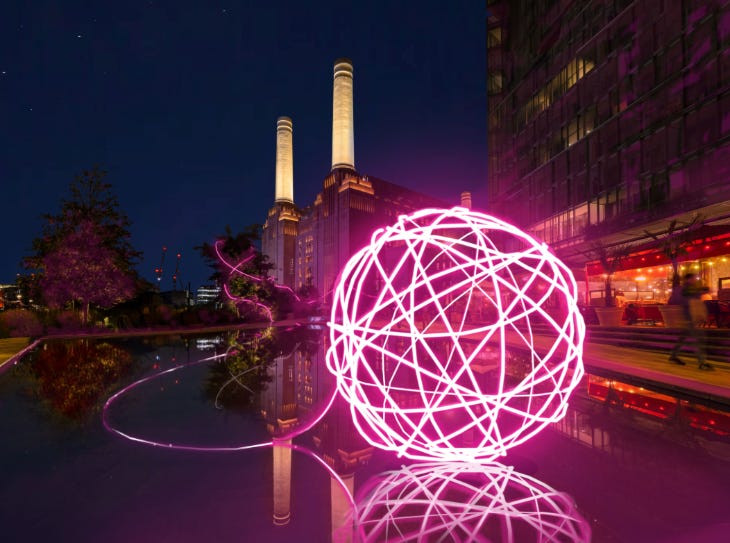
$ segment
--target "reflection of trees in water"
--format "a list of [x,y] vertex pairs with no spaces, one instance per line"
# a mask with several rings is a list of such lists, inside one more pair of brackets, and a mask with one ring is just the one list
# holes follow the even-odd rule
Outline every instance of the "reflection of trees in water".
[[255,331],[234,331],[229,334],[225,342],[225,356],[210,365],[208,375],[204,385],[205,394],[214,401],[217,408],[233,409],[248,407],[266,387],[271,379],[270,369],[276,357],[287,356],[297,350],[315,348],[321,337],[321,332],[302,327],[294,327],[283,330],[271,327]]
[[87,340],[66,342],[48,342],[31,357],[31,363],[27,365],[29,373],[32,377],[31,394],[38,396],[54,410],[68,418],[78,420],[85,418],[96,408],[100,407],[99,401],[104,398],[111,387],[130,371],[132,364],[132,357],[126,350],[107,342],[95,342]]
[[226,355],[209,365],[209,371],[204,384],[204,391],[207,396],[214,401],[217,407],[231,409],[240,408],[250,405],[251,401],[259,391],[263,390],[268,379],[267,368],[270,363],[272,344],[271,340],[272,328],[254,332],[235,331],[228,334],[225,343],[225,351]]

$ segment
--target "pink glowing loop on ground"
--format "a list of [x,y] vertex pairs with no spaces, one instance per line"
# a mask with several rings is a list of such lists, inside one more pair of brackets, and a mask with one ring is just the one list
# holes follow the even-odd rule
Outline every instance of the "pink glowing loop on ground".
[[570,270],[551,253],[548,247],[515,227],[490,216],[460,208],[427,209],[399,218],[396,224],[374,232],[370,244],[355,254],[344,267],[335,289],[330,324],[331,346],[327,354],[327,367],[336,376],[339,393],[350,403],[353,420],[365,439],[373,445],[413,459],[433,459],[489,462],[505,454],[507,449],[524,442],[550,423],[564,417],[569,395],[583,376],[582,349],[585,326],[577,306],[577,288]]
[[361,542],[444,541],[545,543],[558,541],[566,543],[588,543],[591,539],[590,524],[579,514],[573,499],[540,481],[501,464],[471,465],[464,463],[426,463],[417,464],[383,474],[360,491],[356,502],[353,526]]
[[195,361],[174,366],[165,370],[159,371],[141,378],[125,386],[107,399],[102,409],[102,423],[106,431],[133,442],[145,445],[173,450],[182,450],[202,452],[226,452],[241,451],[271,446],[275,443],[281,443],[289,441],[313,428],[325,415],[332,405],[336,397],[336,389],[332,391],[320,407],[311,414],[311,418],[270,441],[227,445],[206,445],[165,441],[144,437],[125,431],[110,421],[110,411],[115,403],[138,387],[167,375],[202,364],[220,361],[229,355],[230,348],[224,353],[218,354]]
[[139,444],[171,450],[181,450],[207,453],[212,452],[237,452],[274,446],[285,447],[309,456],[325,469],[341,490],[351,508],[354,508],[354,499],[347,486],[338,473],[319,455],[308,448],[292,443],[294,438],[312,429],[324,416],[328,412],[336,398],[336,389],[331,393],[319,410],[314,413],[311,419],[283,435],[264,442],[245,443],[230,445],[203,445],[155,440],[136,435],[122,430],[109,421],[109,412],[114,403],[137,387],[166,375],[197,365],[217,361],[228,356],[228,352],[209,357],[190,363],[177,365],[171,368],[149,375],[127,385],[108,398],[102,409],[102,422],[105,429],[109,432],[125,439]]
[[113,424],[109,419],[109,413],[114,403],[131,391],[144,384],[162,377],[196,365],[220,360],[229,354],[227,352],[189,363],[177,365],[173,367],[144,377],[127,385],[109,397],[102,408],[102,422],[104,427],[108,432],[137,443],[174,450],[183,450],[205,452],[239,451],[262,447],[270,446],[273,442],[233,445],[209,446],[171,442],[165,442],[136,435],[122,430]]

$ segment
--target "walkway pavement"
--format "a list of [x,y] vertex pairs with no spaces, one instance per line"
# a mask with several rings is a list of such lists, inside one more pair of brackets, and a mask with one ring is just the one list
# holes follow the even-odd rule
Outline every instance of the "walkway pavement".
[[18,356],[29,344],[29,338],[24,338],[6,338],[0,339],[0,371],[2,371],[3,367],[6,363],[11,364]]
[[690,397],[716,402],[730,407],[730,365],[710,361],[714,368],[712,371],[699,370],[697,360],[688,356],[683,356],[684,366],[668,363],[668,352],[659,352],[619,347],[611,345],[585,343],[584,348],[584,363],[589,373],[612,374],[618,379],[622,376],[627,376],[658,388]]
[[[584,345],[583,360],[587,372],[630,382],[665,391],[669,394],[677,395],[730,407],[730,364],[710,361],[714,368],[712,371],[699,370],[697,360],[685,355],[681,356],[686,365],[682,366],[669,363],[667,351],[653,351],[587,342]],[[535,347],[551,343],[549,337],[535,336]],[[523,343],[514,336],[508,338],[508,344],[519,346]]]

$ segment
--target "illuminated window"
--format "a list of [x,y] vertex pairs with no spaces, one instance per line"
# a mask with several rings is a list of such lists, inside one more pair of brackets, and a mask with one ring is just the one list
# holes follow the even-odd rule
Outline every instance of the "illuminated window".
[[583,59],[572,59],[564,69],[548,82],[546,86],[538,91],[534,97],[525,104],[522,115],[518,116],[521,122],[526,123],[533,119],[536,115],[550,107],[551,103],[559,98],[563,95],[582,78],[594,69],[595,65],[592,61]]
[[562,136],[566,146],[572,145],[578,141],[578,118],[574,119],[567,125],[562,128]]
[[502,42],[502,31],[500,27],[491,29],[487,31],[487,47],[489,48],[499,46]]
[[569,147],[586,136],[595,128],[596,116],[596,107],[592,106],[580,114],[561,129],[561,136],[565,147]]
[[492,95],[501,93],[503,88],[503,75],[498,72],[494,73],[490,73],[488,76],[488,94]]
[[582,234],[588,222],[588,206],[584,204],[562,212],[537,223],[529,229],[536,239],[551,243],[568,239]]

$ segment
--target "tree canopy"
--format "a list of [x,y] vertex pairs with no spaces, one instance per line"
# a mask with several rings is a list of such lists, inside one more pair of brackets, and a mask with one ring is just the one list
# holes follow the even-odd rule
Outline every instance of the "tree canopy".
[[261,253],[257,248],[261,235],[261,225],[253,224],[234,235],[228,225],[224,235],[218,237],[213,244],[205,243],[198,248],[204,259],[214,270],[211,279],[221,286],[223,298],[234,304],[241,315],[251,315],[264,316],[270,320],[286,317],[292,315],[305,316],[317,313],[320,308],[320,298],[316,288],[312,286],[303,287],[297,293],[288,286],[277,284],[269,274],[274,265],[269,262],[267,255]]
[[61,307],[69,301],[78,301],[84,304],[94,304],[105,308],[132,297],[135,291],[135,282],[131,274],[125,273],[117,263],[117,259],[113,250],[105,246],[92,221],[86,219],[81,221],[76,230],[71,231],[53,248],[42,257],[44,273],[40,280],[41,292],[50,307]]
[[268,275],[272,267],[267,257],[258,250],[257,245],[260,239],[261,225],[254,223],[235,235],[230,227],[226,225],[225,234],[217,237],[213,243],[205,243],[197,248],[206,262],[214,271],[210,278],[222,287],[224,297],[230,300],[241,310],[252,310],[256,312],[258,308],[270,313],[275,297],[274,286]]
[[77,302],[87,310],[90,303],[107,307],[133,296],[138,278],[133,266],[139,261],[141,253],[134,250],[130,242],[129,219],[120,209],[118,200],[106,178],[107,172],[95,167],[78,175],[70,185],[70,198],[62,200],[59,213],[43,215],[42,235],[33,241],[34,254],[26,258],[23,263],[26,268],[38,271],[35,275],[42,296],[50,306],[59,307],[71,302]]

